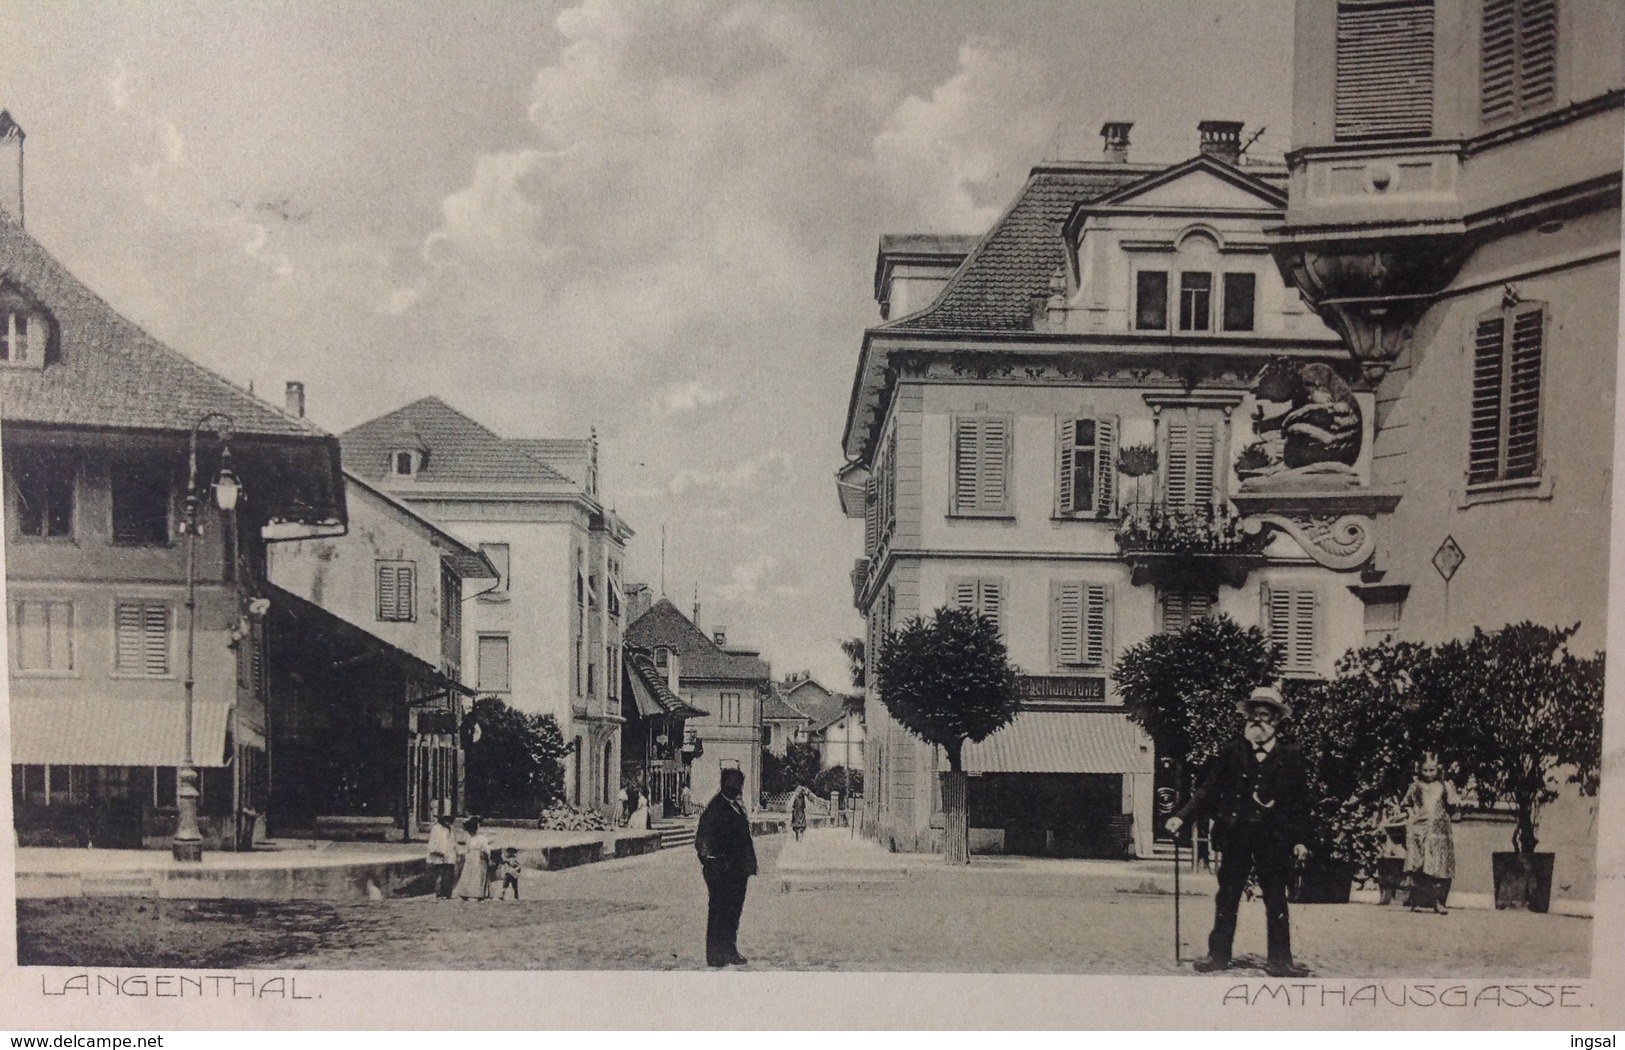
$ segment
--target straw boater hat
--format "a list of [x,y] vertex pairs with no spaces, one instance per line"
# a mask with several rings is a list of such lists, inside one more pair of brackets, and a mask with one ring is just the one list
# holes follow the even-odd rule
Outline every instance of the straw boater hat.
[[1245,715],[1249,713],[1249,709],[1255,706],[1267,706],[1275,709],[1278,718],[1285,720],[1291,716],[1292,708],[1284,699],[1280,691],[1270,686],[1259,686],[1253,690],[1249,697],[1238,702],[1237,709]]

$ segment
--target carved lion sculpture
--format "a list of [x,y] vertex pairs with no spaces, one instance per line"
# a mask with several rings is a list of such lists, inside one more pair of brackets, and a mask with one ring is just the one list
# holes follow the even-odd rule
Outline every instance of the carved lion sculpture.
[[1269,416],[1261,403],[1254,416],[1254,431],[1261,435],[1279,431],[1282,441],[1281,466],[1290,470],[1334,464],[1351,467],[1358,461],[1362,440],[1362,414],[1350,387],[1331,366],[1323,363],[1298,364],[1277,359],[1264,366],[1253,389],[1257,401],[1283,404],[1287,407]]

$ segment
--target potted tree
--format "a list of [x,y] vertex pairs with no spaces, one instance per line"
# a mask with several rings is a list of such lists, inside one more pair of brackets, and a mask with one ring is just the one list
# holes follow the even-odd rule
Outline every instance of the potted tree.
[[1454,746],[1440,755],[1457,759],[1461,777],[1482,805],[1510,805],[1516,819],[1511,851],[1492,854],[1496,907],[1548,911],[1555,854],[1537,851],[1538,808],[1555,799],[1562,782],[1576,784],[1584,795],[1595,795],[1600,773],[1604,656],[1578,657],[1566,644],[1579,627],[1552,628],[1523,621],[1490,633],[1476,627],[1472,638],[1439,645],[1425,688],[1429,702],[1426,734]]
[[943,748],[950,769],[942,774],[945,860],[951,864],[968,864],[967,781],[961,762],[964,741],[980,741],[1012,721],[1018,711],[1017,670],[1011,665],[996,622],[969,609],[939,608],[931,621],[914,618],[884,639],[875,670],[879,699],[899,725],[926,742]]

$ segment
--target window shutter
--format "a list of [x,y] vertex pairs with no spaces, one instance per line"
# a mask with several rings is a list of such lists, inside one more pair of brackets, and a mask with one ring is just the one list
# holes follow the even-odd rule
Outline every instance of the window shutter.
[[1212,610],[1213,598],[1204,592],[1190,592],[1186,594],[1187,606],[1186,625],[1209,615]]
[[1076,419],[1072,417],[1058,418],[1057,457],[1057,471],[1058,513],[1065,515],[1075,513],[1074,498],[1074,453],[1076,433]]
[[116,612],[116,665],[119,671],[125,673],[139,673],[143,664],[143,607],[136,603],[119,603]]
[[1291,617],[1292,651],[1290,665],[1293,670],[1307,672],[1314,670],[1316,658],[1317,594],[1313,589],[1300,589],[1291,592],[1292,606]]
[[1503,378],[1503,350],[1505,323],[1501,316],[1483,318],[1478,324],[1475,342],[1469,447],[1469,482],[1476,483],[1494,480],[1500,472],[1501,443],[1500,439]]
[[1481,45],[1481,117],[1487,123],[1510,117],[1517,112],[1515,85],[1516,29],[1516,0],[1484,0]]
[[1191,451],[1191,502],[1197,506],[1212,506],[1214,499],[1216,428],[1212,423],[1196,424],[1193,429],[1194,439]]
[[897,512],[896,495],[897,432],[895,427],[888,436],[884,460],[884,469],[880,495],[883,511],[880,521],[881,536],[889,536],[895,525]]
[[381,563],[377,568],[378,620],[395,620],[398,599],[396,578],[393,566]]
[[981,419],[977,417],[961,417],[956,420],[955,451],[954,510],[960,513],[976,510],[979,506],[978,474],[981,440]]
[[878,542],[878,523],[879,515],[877,503],[877,486],[875,477],[871,476],[865,481],[865,552],[872,555],[876,551]]
[[1083,643],[1084,595],[1081,583],[1052,583],[1054,606],[1054,617],[1055,661],[1058,666],[1073,666],[1083,663]]
[[1002,581],[989,579],[978,580],[979,600],[977,606],[979,612],[991,619],[1002,628],[1003,588]]
[[1539,472],[1539,427],[1542,350],[1545,322],[1543,309],[1535,309],[1514,315],[1512,324],[1506,432],[1506,455],[1505,476],[1509,479],[1535,477]]
[[1110,589],[1108,585],[1090,584],[1085,587],[1086,601],[1084,655],[1083,662],[1091,666],[1104,666],[1110,649]]
[[959,579],[950,583],[948,601],[951,607],[976,610],[977,606],[977,588],[975,580],[967,579]]
[[1481,117],[1486,124],[1510,118],[1551,103],[1555,95],[1557,31],[1557,0],[1484,0],[1481,46]]
[[167,675],[169,671],[169,606],[159,603],[151,603],[142,608],[143,632],[143,672],[152,675]]
[[1111,517],[1115,513],[1117,468],[1116,464],[1117,430],[1117,419],[1114,415],[1097,418],[1096,425],[1096,459],[1097,477],[1095,514],[1103,518]]
[[1166,633],[1175,633],[1182,629],[1185,624],[1184,611],[1184,592],[1166,591],[1161,594],[1161,632]]
[[1520,105],[1525,112],[1550,103],[1555,96],[1555,82],[1557,34],[1557,0],[1522,0],[1519,13]]
[[1007,481],[1006,472],[1008,445],[1008,424],[1004,418],[990,417],[982,419],[982,435],[978,487],[978,509],[995,512],[1005,510]]
[[1191,496],[1191,483],[1189,429],[1186,423],[1170,421],[1167,427],[1167,450],[1165,472],[1165,500],[1169,507],[1180,507],[1188,504]]
[[1427,136],[1432,132],[1434,14],[1432,0],[1376,4],[1343,2],[1337,7],[1335,137],[1339,140]]

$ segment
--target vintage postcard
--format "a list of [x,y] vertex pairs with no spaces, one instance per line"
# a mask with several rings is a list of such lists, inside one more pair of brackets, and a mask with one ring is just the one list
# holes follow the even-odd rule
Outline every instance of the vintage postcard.
[[572,0],[373,3],[0,5],[0,390],[6,661],[5,1013],[38,1028],[1598,1028],[1621,1021],[1621,712],[1605,717],[1619,372],[1625,8],[1599,0],[1240,0],[1236,2]]

